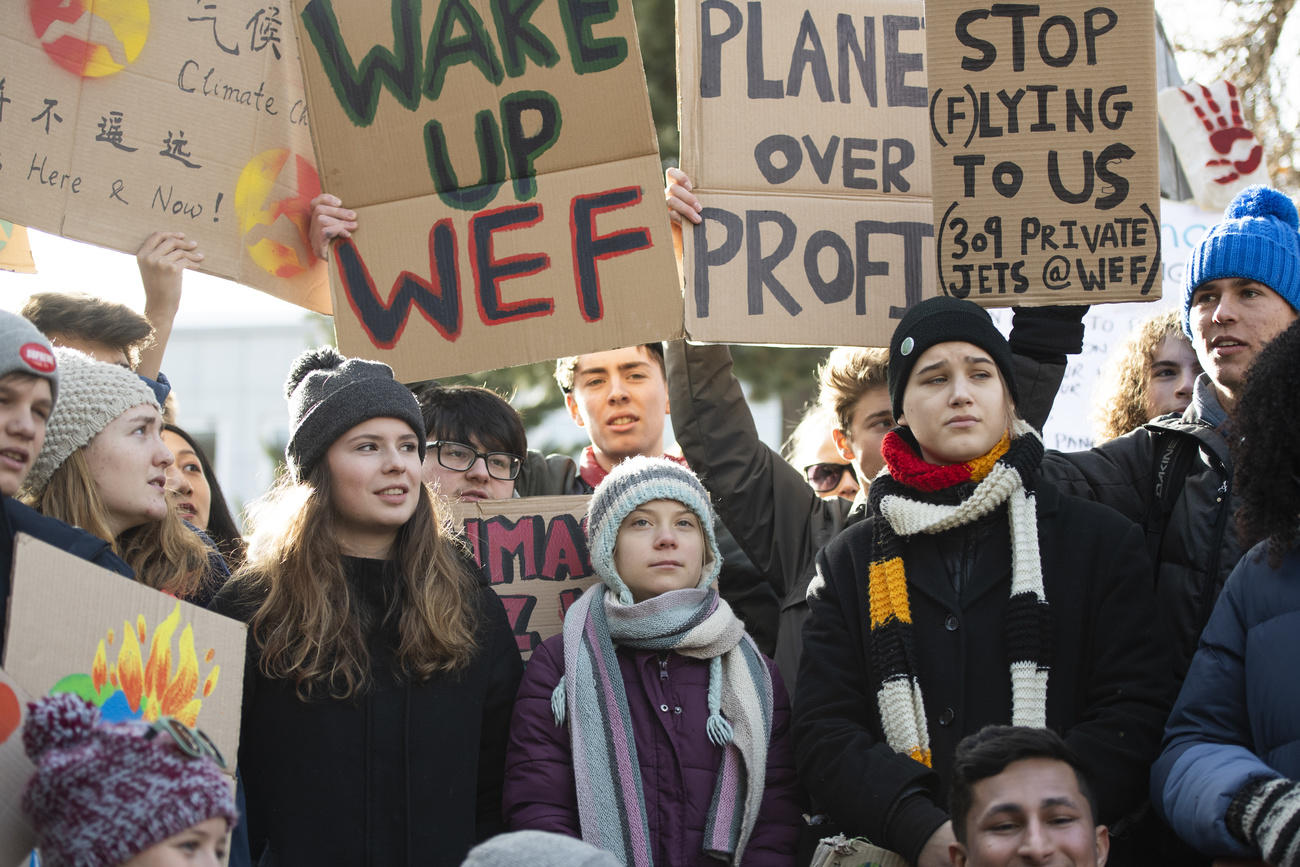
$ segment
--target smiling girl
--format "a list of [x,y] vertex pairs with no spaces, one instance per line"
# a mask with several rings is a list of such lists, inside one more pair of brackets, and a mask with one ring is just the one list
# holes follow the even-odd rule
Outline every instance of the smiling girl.
[[44,444],[19,495],[41,513],[83,529],[109,542],[133,570],[139,582],[201,605],[207,604],[228,575],[224,560],[185,524],[167,504],[166,472],[173,460],[160,435],[163,424],[155,394],[139,376],[124,368],[94,360],[74,349],[54,349],[61,375],[59,399],[49,419]]
[[298,358],[287,381],[291,420],[286,479],[254,510],[248,560],[216,600],[215,609],[250,624],[239,765],[244,776],[253,859],[286,867],[327,864],[458,865],[474,842],[501,830],[501,787],[507,726],[522,666],[502,604],[448,531],[420,477],[426,433],[417,401],[385,365],[320,349]]
[[662,458],[634,457],[617,466],[598,486],[589,504],[587,532],[592,566],[601,579],[567,611],[563,633],[542,643],[530,659],[512,723],[504,806],[510,828],[563,832],[609,851],[627,865],[792,864],[799,818],[788,728],[788,700],[776,667],[761,654],[713,585],[721,567],[707,492],[690,470]]

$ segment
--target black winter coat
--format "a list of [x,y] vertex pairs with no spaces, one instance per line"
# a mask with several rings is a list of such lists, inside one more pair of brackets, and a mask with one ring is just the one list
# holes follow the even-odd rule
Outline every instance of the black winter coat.
[[[478,595],[478,653],[466,670],[454,675],[437,675],[424,682],[399,681],[393,674],[394,624],[373,628],[370,639],[374,685],[364,696],[351,700],[300,700],[292,682],[267,678],[258,669],[258,649],[250,633],[238,764],[245,786],[253,862],[279,867],[441,865],[459,865],[474,843],[502,830],[501,797],[509,722],[523,666],[503,608],[496,594],[484,583]],[[345,558],[345,572],[362,605],[379,610],[396,577],[385,561]],[[256,610],[257,600],[236,598],[230,585],[218,595],[214,610],[247,622]],[[273,859],[259,861],[268,845]]]
[[[1005,506],[980,523],[936,536],[903,539],[915,648],[933,756],[933,770],[886,745],[871,668],[867,624],[867,577],[874,517],[847,529],[818,554],[793,715],[797,766],[815,804],[847,834],[864,836],[915,861],[926,840],[945,822],[952,758],[957,741],[987,725],[1011,723],[1010,687],[1004,630],[1011,578],[1009,527]],[[1051,608],[1052,652],[1046,720],[1080,756],[1099,802],[1099,821],[1112,822],[1141,805],[1173,689],[1164,647],[1150,627],[1155,614],[1143,537],[1138,528],[1109,509],[1066,495],[1041,482],[1037,490],[1038,531],[1045,593]]]

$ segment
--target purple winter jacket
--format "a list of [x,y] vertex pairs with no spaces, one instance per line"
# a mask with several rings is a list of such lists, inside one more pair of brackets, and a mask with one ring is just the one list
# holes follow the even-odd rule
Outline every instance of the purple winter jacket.
[[[655,865],[719,865],[703,852],[704,829],[723,751],[708,740],[706,732],[709,663],[679,655],[618,648],[617,654],[632,719]],[[505,821],[509,830],[543,830],[581,837],[568,725],[556,726],[550,704],[551,695],[564,671],[562,635],[543,641],[529,660],[513,712],[503,796]],[[767,661],[773,684],[774,712],[762,805],[741,863],[747,867],[793,865],[801,820],[800,797],[789,730],[790,704],[781,678],[772,661]]]

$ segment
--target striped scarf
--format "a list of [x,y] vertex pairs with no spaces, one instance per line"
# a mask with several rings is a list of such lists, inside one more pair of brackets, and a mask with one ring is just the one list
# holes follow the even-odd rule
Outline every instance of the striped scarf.
[[567,611],[563,631],[565,673],[552,695],[552,709],[558,726],[568,719],[582,835],[583,840],[615,855],[623,864],[645,867],[652,865],[651,845],[632,722],[615,648],[616,644],[640,650],[670,651],[710,661],[708,738],[724,750],[705,830],[704,851],[726,863],[739,863],[756,820],[764,788],[773,706],[772,686],[768,667],[741,622],[715,590],[693,588],[667,592],[638,604],[624,605],[602,583],[593,586]]
[[868,616],[873,675],[878,683],[877,702],[886,739],[891,748],[930,767],[932,756],[913,640],[909,595],[901,538],[921,534],[935,534],[972,523],[1008,503],[1012,554],[1011,595],[1004,624],[1011,681],[1013,726],[1045,727],[1050,654],[1050,611],[1044,591],[1038,541],[1035,495],[1029,486],[1043,456],[1042,442],[1030,426],[1019,421],[989,453],[964,464],[941,466],[926,463],[905,427],[889,432],[881,446],[887,469],[871,482],[868,509],[882,519],[874,520],[868,582]]

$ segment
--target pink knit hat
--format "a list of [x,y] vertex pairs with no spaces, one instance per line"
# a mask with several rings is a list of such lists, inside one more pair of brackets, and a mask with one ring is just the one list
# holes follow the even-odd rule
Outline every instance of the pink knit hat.
[[31,704],[23,732],[25,750],[38,767],[24,791],[22,809],[36,830],[43,862],[51,867],[115,867],[183,830],[213,818],[224,817],[232,828],[237,821],[232,782],[211,759],[190,757],[169,734],[156,732],[143,722],[101,724],[98,709],[73,694],[57,694]]

